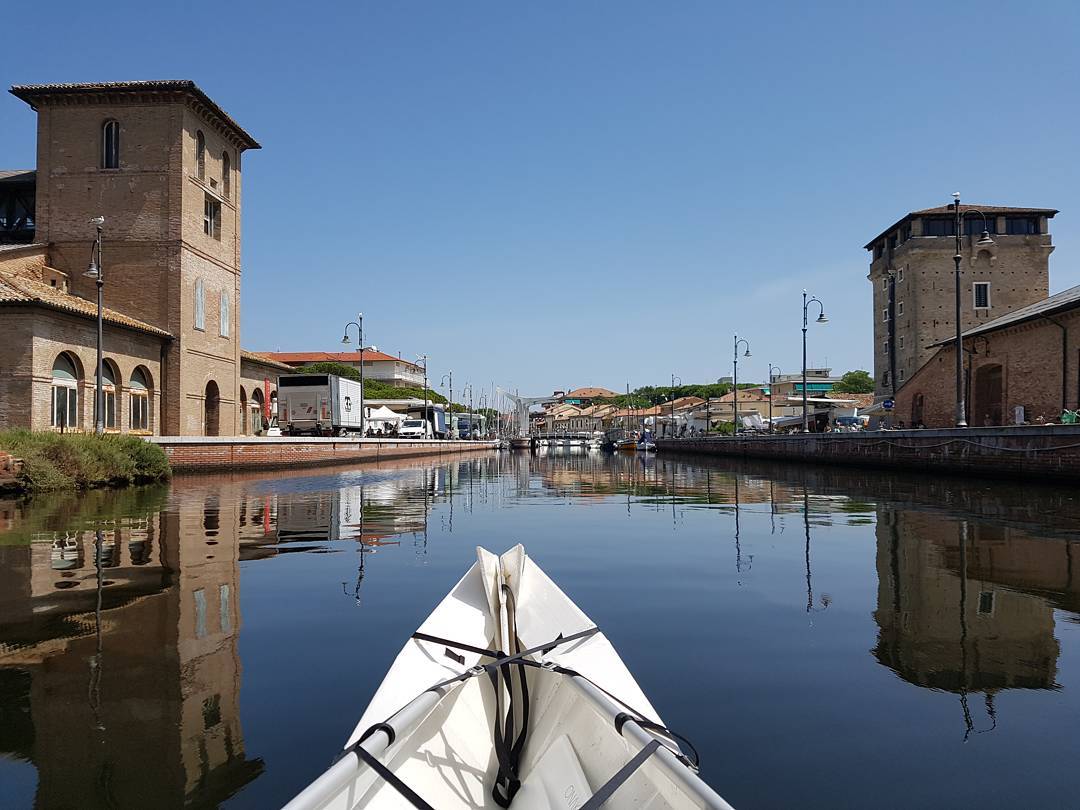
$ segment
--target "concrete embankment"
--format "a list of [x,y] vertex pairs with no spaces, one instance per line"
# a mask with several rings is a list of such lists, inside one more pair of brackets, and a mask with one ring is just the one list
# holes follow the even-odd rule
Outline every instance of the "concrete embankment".
[[712,437],[708,439],[660,439],[657,443],[660,451],[817,463],[942,472],[1001,477],[1033,477],[1080,480],[1080,425],[1055,425],[813,434]]
[[485,441],[432,441],[404,439],[315,438],[301,437],[153,437],[146,440],[162,447],[174,472],[188,472],[303,467],[389,460],[396,458],[439,456],[470,451],[494,449],[496,443]]

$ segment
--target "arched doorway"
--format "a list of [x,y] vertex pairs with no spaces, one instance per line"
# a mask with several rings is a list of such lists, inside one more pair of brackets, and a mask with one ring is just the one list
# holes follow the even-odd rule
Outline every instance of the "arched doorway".
[[241,435],[248,435],[248,420],[247,397],[245,389],[241,386],[240,391],[240,417]]
[[263,408],[264,398],[262,390],[258,388],[254,388],[252,392],[251,405],[251,423],[253,432],[257,435],[261,434],[264,428],[264,419]]
[[982,365],[975,371],[974,394],[974,399],[972,411],[974,425],[978,426],[1003,424],[1003,370],[1001,364]]
[[207,383],[204,395],[204,435],[211,436],[215,436],[219,435],[220,414],[220,398],[219,389],[216,383],[212,380]]

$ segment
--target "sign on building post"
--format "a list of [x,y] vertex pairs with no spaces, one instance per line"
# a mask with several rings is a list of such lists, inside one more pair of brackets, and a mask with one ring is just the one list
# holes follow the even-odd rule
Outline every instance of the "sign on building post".
[[270,425],[270,382],[268,378],[264,378],[263,416],[265,424]]

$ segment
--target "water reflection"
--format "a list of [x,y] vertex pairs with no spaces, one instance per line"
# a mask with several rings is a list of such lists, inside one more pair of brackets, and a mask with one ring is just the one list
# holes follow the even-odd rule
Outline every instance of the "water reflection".
[[184,531],[185,525],[212,519],[213,509],[164,510],[164,491],[147,503],[146,494],[91,498],[118,516],[105,519],[74,517],[76,527],[57,532],[46,529],[65,512],[64,505],[24,533],[5,537],[0,549],[0,673],[3,682],[4,716],[19,715],[25,719],[14,726],[0,723],[0,750],[37,766],[36,807],[178,807],[186,804],[215,805],[262,772],[262,761],[246,757],[239,718],[240,663],[236,645],[239,627],[236,533],[228,530],[229,551],[210,551],[206,541],[220,530]]
[[[617,581],[642,573],[674,584],[655,593],[673,605],[671,615],[701,616],[696,630],[663,622],[656,637],[682,646],[707,640],[710,649],[732,649],[772,687],[731,721],[765,729],[768,740],[791,734],[789,710],[774,710],[776,693],[843,716],[845,700],[829,703],[829,689],[862,662],[872,665],[857,688],[887,695],[886,680],[917,694],[949,698],[929,711],[953,741],[1000,738],[1003,717],[1018,718],[1001,693],[1063,690],[1061,622],[1077,623],[1080,588],[1074,561],[1080,508],[1068,494],[1053,490],[766,464],[726,464],[659,456],[548,452],[544,454],[487,454],[430,467],[402,462],[347,471],[183,479],[163,488],[0,505],[0,754],[35,766],[37,792],[4,806],[162,807],[275,804],[314,775],[288,757],[267,757],[281,733],[263,734],[249,756],[241,716],[241,632],[240,590],[271,599],[314,559],[330,561],[309,590],[296,590],[313,621],[252,638],[246,662],[271,642],[300,657],[317,655],[325,641],[302,638],[317,628],[355,634],[373,648],[343,652],[344,667],[304,672],[303,688],[318,691],[346,682],[344,698],[354,703],[381,677],[383,652],[391,655],[404,637],[394,621],[415,622],[466,563],[473,545],[525,541],[555,559],[601,555]],[[792,652],[790,682],[771,656],[811,633],[828,637],[838,664],[809,689],[808,657]],[[304,716],[325,736],[305,737],[306,725],[290,731],[289,747],[327,752],[341,739],[340,718],[313,711]],[[757,760],[768,762],[770,746],[745,743],[747,759],[724,773],[737,799],[741,774],[760,791]],[[664,675],[647,690],[677,715],[690,690]],[[265,758],[284,771],[271,793],[258,793]],[[580,578],[574,595],[598,601],[609,583]],[[265,713],[289,708],[248,703],[243,724],[259,726]],[[757,614],[768,617],[761,639],[737,634]],[[695,729],[695,743],[722,750],[723,733],[710,740],[708,727]],[[703,689],[739,671],[714,672],[703,658]],[[865,739],[848,739],[851,748],[883,740],[879,723]],[[810,773],[779,805],[812,791]],[[649,679],[647,658],[630,648],[644,679]],[[251,579],[272,570],[278,579]],[[288,697],[276,683],[275,701]],[[443,567],[426,577],[431,561]]]

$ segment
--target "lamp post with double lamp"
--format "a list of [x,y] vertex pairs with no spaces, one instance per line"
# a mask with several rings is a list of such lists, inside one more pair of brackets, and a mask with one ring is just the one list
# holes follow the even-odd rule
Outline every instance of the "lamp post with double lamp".
[[104,433],[103,388],[103,290],[104,283],[102,261],[102,234],[105,220],[103,216],[98,216],[88,222],[96,227],[95,241],[92,247],[89,268],[85,271],[84,276],[95,280],[97,289],[96,374],[95,405],[95,434],[100,435]]
[[963,361],[961,287],[961,272],[963,229],[964,218],[971,213],[980,216],[983,221],[983,230],[980,238],[975,244],[980,247],[991,246],[995,244],[989,234],[986,215],[975,209],[961,211],[960,192],[954,192],[953,197],[955,240],[954,268],[955,280],[955,423],[956,427],[967,427],[966,414],[965,389],[963,374]]
[[769,432],[774,433],[773,418],[773,384],[774,378],[773,373],[775,369],[777,377],[782,373],[780,368],[770,364],[768,369],[769,385]]
[[745,345],[745,352],[744,357],[752,357],[748,341],[744,339],[740,339],[735,334],[734,339],[733,370],[733,435],[737,435],[739,431],[739,421],[737,404],[738,400],[737,392],[738,388],[737,370],[740,344]]
[[678,380],[678,385],[682,386],[683,383],[680,376],[672,374],[671,379],[671,387],[670,420],[669,430],[673,439],[676,433],[675,429],[674,412],[674,404],[676,397],[675,393],[676,383],[675,381]]
[[447,437],[452,440],[454,438],[453,417],[453,372],[451,368],[446,375],[444,374],[440,383],[440,387],[444,386],[449,377],[448,415]]
[[349,326],[357,327],[358,337],[360,376],[360,434],[362,438],[366,433],[366,419],[365,404],[364,381],[364,360],[363,355],[365,350],[364,346],[363,325],[363,316],[361,311],[356,322],[350,322],[345,325],[343,337],[341,343],[347,345],[351,342],[348,333]]
[[829,322],[825,314],[823,304],[817,297],[808,297],[808,292],[804,288],[803,293],[802,324],[802,433],[808,432],[807,389],[807,338],[808,310],[811,304],[815,303],[819,304],[819,315],[815,322],[823,324]]

